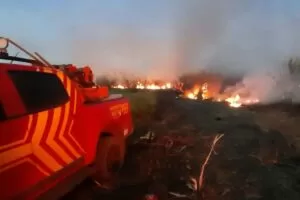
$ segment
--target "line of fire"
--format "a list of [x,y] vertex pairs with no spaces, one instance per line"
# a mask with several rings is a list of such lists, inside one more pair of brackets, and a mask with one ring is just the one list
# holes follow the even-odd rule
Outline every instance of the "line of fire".
[[188,80],[178,80],[170,82],[165,81],[161,80],[154,80],[144,79],[121,81],[115,81],[115,83],[110,83],[110,87],[113,88],[122,90],[127,89],[150,90],[174,90],[178,93],[178,97],[183,98],[194,100],[202,100],[219,102],[223,102],[227,103],[231,107],[237,108],[245,105],[249,105],[256,104],[260,102],[259,98],[254,96],[251,92],[245,89],[241,91],[241,87],[235,87],[233,88],[225,84],[226,81],[222,80],[223,79],[216,75],[211,75],[207,74],[205,78],[201,77],[196,80],[192,80],[190,83]]

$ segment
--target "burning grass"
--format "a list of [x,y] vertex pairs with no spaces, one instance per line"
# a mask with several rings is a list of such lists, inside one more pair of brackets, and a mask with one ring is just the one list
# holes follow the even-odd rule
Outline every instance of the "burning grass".
[[[271,199],[288,196],[292,199],[300,199],[300,195],[298,191],[300,180],[299,168],[296,163],[294,156],[299,160],[300,140],[299,130],[300,113],[294,111],[296,107],[288,105],[258,105],[260,99],[251,93],[242,85],[237,84],[235,87],[216,92],[211,88],[216,88],[212,82],[192,83],[189,87],[179,88],[184,98],[191,99],[191,101],[179,101],[173,104],[171,98],[167,100],[163,94],[164,104],[157,101],[157,95],[153,95],[156,103],[150,104],[156,108],[160,107],[165,109],[159,111],[161,123],[158,127],[153,126],[153,122],[148,126],[160,137],[174,131],[177,134],[190,135],[191,131],[185,131],[181,128],[190,124],[198,131],[193,135],[196,145],[192,148],[187,148],[178,159],[173,162],[175,173],[170,176],[186,174],[190,170],[183,167],[184,172],[179,171],[175,166],[181,159],[193,162],[192,177],[199,177],[198,190],[201,186],[201,199],[237,199],[252,198],[256,199],[264,197]],[[225,135],[215,151],[209,151],[208,139],[217,132]],[[162,170],[158,175],[162,184],[174,193],[169,182],[169,171],[173,171],[172,166],[166,170]],[[148,101],[152,98],[147,97],[149,88],[145,87],[146,91],[140,91],[139,97],[134,97],[137,101],[131,101],[135,104],[141,101]],[[169,158],[169,154],[164,157],[156,160],[152,157],[159,156],[151,153],[149,157],[141,156],[143,163],[145,159],[158,161],[159,165]],[[208,152],[214,155],[212,160],[206,157]],[[141,104],[136,110],[143,108],[150,108]],[[289,182],[288,186],[282,184],[282,182]],[[177,188],[184,187],[181,182]],[[151,171],[147,176],[153,176]],[[233,109],[228,107],[233,107],[242,109]],[[176,107],[170,108],[176,103]],[[154,169],[158,172],[162,169]]]
[[243,88],[243,86],[237,85],[234,87],[227,87],[222,92],[221,88],[222,84],[221,78],[219,81],[219,77],[211,78],[213,76],[206,74],[201,76],[202,79],[196,80],[192,83],[188,80],[168,82],[160,80],[153,81],[145,79],[146,80],[127,80],[123,83],[116,83],[110,84],[111,88],[123,90],[130,90],[134,89],[143,90],[150,90],[154,91],[161,90],[168,90],[172,89],[182,93],[180,96],[184,98],[195,100],[210,100],[220,102],[227,102],[229,106],[234,107],[240,107],[243,105],[247,105],[259,103],[259,99],[251,94],[248,90]]

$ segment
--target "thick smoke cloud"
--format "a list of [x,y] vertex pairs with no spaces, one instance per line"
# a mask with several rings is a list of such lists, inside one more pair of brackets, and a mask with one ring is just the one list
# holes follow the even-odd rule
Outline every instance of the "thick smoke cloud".
[[243,80],[234,87],[237,93],[247,90],[252,96],[261,100],[261,102],[268,103],[282,100],[288,94],[293,101],[298,101],[300,97],[298,83],[293,80],[287,70],[287,60],[291,57],[300,55],[300,42],[299,37],[295,35],[299,30],[298,14],[292,8],[297,5],[290,2],[278,1],[245,1],[241,1],[230,0],[226,1],[191,1],[185,5],[183,15],[180,19],[177,28],[178,68],[182,68],[187,71],[203,69],[203,70],[221,73],[225,76],[244,76]]
[[234,0],[220,1],[187,1],[185,9],[185,15],[179,24],[178,37],[178,49],[183,65],[187,65],[196,68],[211,68],[225,73],[250,72],[256,71],[262,69],[269,69],[273,70],[281,66],[284,61],[290,56],[299,55],[300,39],[296,34],[299,30],[299,21],[297,22],[299,15],[291,10],[293,6],[292,2],[278,1],[238,1]]

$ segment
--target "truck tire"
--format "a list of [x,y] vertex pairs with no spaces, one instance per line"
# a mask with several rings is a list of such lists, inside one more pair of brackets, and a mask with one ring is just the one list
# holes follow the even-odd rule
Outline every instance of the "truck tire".
[[110,185],[107,187],[115,187],[112,185],[115,185],[115,180],[117,179],[119,170],[120,170],[123,164],[124,159],[125,155],[125,142],[124,137],[118,136],[106,136],[100,138],[98,144],[97,148],[97,152],[95,160],[95,169],[96,171],[93,177],[97,182],[98,183],[105,185]]

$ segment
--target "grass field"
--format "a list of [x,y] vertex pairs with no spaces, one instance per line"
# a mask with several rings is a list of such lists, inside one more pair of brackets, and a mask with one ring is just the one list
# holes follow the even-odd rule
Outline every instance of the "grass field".
[[[294,108],[290,106],[284,106],[285,110],[282,110],[282,106],[274,105],[265,106],[258,106],[262,108],[257,109],[253,112],[254,118],[258,125],[264,129],[273,129],[278,131],[282,133],[289,143],[295,145],[296,149],[300,152],[300,135],[299,128],[298,124],[300,120],[300,116],[298,112]],[[156,108],[157,102],[157,93],[153,91],[141,90],[131,89],[127,90],[117,89],[112,89],[110,93],[117,94],[122,94],[129,99],[131,106],[132,113],[135,123],[148,122]],[[294,113],[291,117],[291,110]],[[288,111],[286,107],[290,109]]]
[[[294,151],[288,144],[285,138],[289,138],[289,142],[294,143],[299,135],[299,124],[300,117],[299,112],[289,105],[285,107],[270,105],[266,105],[253,108],[245,107],[238,109],[229,107],[224,104],[206,101],[196,101],[184,99],[175,99],[173,92],[161,91],[129,90],[114,90],[110,93],[117,94],[122,94],[129,99],[135,123],[135,130],[133,141],[127,145],[127,156],[120,175],[121,184],[119,188],[112,193],[105,193],[92,183],[84,183],[74,191],[73,196],[81,193],[82,198],[64,198],[82,200],[89,196],[93,199],[113,200],[122,199],[142,199],[151,191],[155,194],[163,194],[168,196],[169,192],[187,195],[199,193],[204,197],[199,199],[291,199],[300,200],[300,160],[294,155]],[[194,192],[187,186],[191,177],[198,181],[203,168],[203,187],[199,190]],[[144,142],[139,139],[150,131],[154,134],[156,140]],[[220,134],[223,136],[212,150],[215,137]],[[206,159],[209,159],[206,167]]]
[[156,93],[152,91],[140,90],[133,90],[135,89],[130,90],[116,89],[112,89],[109,91],[113,94],[121,94],[128,98],[131,106],[131,110],[134,121],[137,123],[150,119],[156,108]]
[[262,128],[267,129],[273,129],[278,131],[283,134],[284,137],[288,140],[289,144],[294,146],[298,152],[296,153],[300,153],[300,130],[299,126],[300,118],[300,114],[292,116],[290,114],[280,110],[275,109],[273,110],[269,110],[265,112],[259,112],[255,113],[255,119],[258,125],[259,124]]

